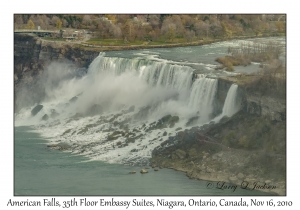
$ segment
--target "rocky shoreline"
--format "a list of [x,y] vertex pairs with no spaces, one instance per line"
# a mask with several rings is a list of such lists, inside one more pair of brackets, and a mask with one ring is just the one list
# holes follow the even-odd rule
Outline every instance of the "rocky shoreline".
[[[151,167],[168,168],[184,172],[189,178],[214,182],[216,186],[222,183],[227,183],[241,188],[245,187],[265,192],[271,195],[286,195],[286,184],[285,171],[286,163],[285,154],[276,154],[268,152],[262,149],[242,149],[225,146],[222,141],[224,129],[228,133],[228,129],[235,124],[246,124],[239,118],[247,118],[254,122],[258,117],[251,118],[247,115],[240,112],[234,117],[222,120],[221,124],[211,125],[204,130],[195,126],[189,130],[178,132],[176,136],[170,137],[152,152]],[[275,129],[280,130],[280,128],[277,124]],[[286,122],[281,122],[281,126]]]
[[[230,151],[222,151],[217,153],[211,154],[204,152],[201,153],[202,157],[202,161],[190,161],[182,156],[187,154],[184,150],[177,149],[172,154],[170,158],[166,158],[156,157],[152,158],[152,162],[151,166],[153,167],[167,168],[172,169],[186,173],[186,177],[187,176],[192,179],[202,180],[211,182],[215,182],[213,184],[216,188],[224,183],[228,186],[236,186],[242,189],[255,190],[265,192],[271,195],[279,195],[283,196],[286,195],[286,184],[284,180],[279,181],[265,177],[260,176],[254,173],[247,173],[244,168],[247,165],[246,160],[245,153],[237,155],[237,152],[232,150]],[[229,161],[230,157],[233,157],[233,159],[239,159],[239,162]],[[248,170],[250,171],[261,170],[258,168],[253,167]],[[232,167],[237,167],[234,173],[231,172]],[[252,154],[251,158],[258,154]],[[239,151],[242,153],[245,151]]]

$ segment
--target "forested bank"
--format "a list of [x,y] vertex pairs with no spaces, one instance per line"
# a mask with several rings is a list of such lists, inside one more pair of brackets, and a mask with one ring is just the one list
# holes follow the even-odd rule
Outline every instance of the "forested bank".
[[272,14],[263,15],[237,14],[223,14],[219,15],[213,14],[123,14],[110,14],[106,15],[102,14],[77,14],[67,14],[69,15],[53,14],[40,15],[38,14],[16,14],[14,17],[14,30],[23,29],[61,30],[65,33],[71,35],[73,30],[83,30],[91,34],[90,44],[106,44],[117,45],[129,43],[134,44],[147,44],[153,42],[157,44],[172,43],[179,43],[196,41],[200,39],[211,40],[218,38],[227,38],[241,36],[281,35],[285,34],[286,26],[286,16],[281,14],[272,15]]

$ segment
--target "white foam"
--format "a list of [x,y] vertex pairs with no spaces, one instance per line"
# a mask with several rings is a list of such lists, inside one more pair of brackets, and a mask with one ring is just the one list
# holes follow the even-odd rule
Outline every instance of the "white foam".
[[[175,136],[179,127],[184,128],[189,118],[196,115],[200,117],[197,125],[201,125],[210,121],[210,116],[213,111],[213,104],[217,87],[217,80],[207,78],[203,75],[199,75],[193,83],[193,69],[189,67],[180,65],[172,65],[166,62],[159,62],[150,60],[115,58],[104,57],[102,53],[91,63],[86,76],[80,78],[61,81],[41,104],[45,107],[35,116],[31,116],[31,111],[34,106],[21,110],[15,117],[17,125],[33,125],[45,138],[49,138],[54,143],[66,143],[71,145],[71,149],[74,154],[82,154],[92,159],[105,161],[112,163],[146,164],[151,156],[152,151],[170,136]],[[168,126],[160,129],[149,129],[152,124],[166,115],[178,116],[179,120],[172,129]],[[93,116],[85,115],[95,104],[101,105],[103,113],[99,113]],[[60,115],[45,121],[40,120],[46,113],[50,116],[52,108]],[[230,89],[227,97],[234,97],[234,91]],[[232,113],[225,102],[226,107],[224,113]],[[76,102],[68,101],[75,96],[79,96]],[[136,108],[131,112],[127,111],[133,104]],[[133,142],[125,142],[130,138],[136,140]],[[125,132],[118,134],[112,135],[115,131]],[[83,114],[83,116],[78,115],[77,113]],[[168,135],[163,135],[164,131]]]

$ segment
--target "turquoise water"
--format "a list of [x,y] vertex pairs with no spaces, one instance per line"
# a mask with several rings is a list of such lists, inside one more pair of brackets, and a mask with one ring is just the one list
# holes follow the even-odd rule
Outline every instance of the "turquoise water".
[[[206,189],[207,181],[202,181],[189,179],[184,173],[168,169],[162,169],[156,172],[152,169],[148,169],[149,173],[145,174],[140,174],[141,167],[136,167],[114,164],[109,164],[98,161],[90,161],[86,158],[81,156],[75,156],[69,153],[48,149],[46,145],[47,141],[34,132],[28,127],[15,127],[14,146],[14,195],[30,195],[34,196],[45,195],[49,196],[52,195],[123,195],[157,195],[236,195],[267,195],[261,192],[244,190],[237,187],[236,191],[215,189]],[[138,172],[135,174],[127,174],[134,170]]]

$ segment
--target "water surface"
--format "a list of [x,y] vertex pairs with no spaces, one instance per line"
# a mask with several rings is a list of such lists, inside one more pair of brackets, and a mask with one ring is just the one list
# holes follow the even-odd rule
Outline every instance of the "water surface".
[[[266,195],[265,193],[254,191],[250,191],[237,188],[235,192],[231,190],[207,189],[207,182],[190,179],[183,173],[169,169],[160,169],[157,173],[152,169],[148,169],[149,174],[140,174],[141,167],[128,166],[117,164],[110,164],[99,161],[88,161],[86,157],[72,155],[68,153],[60,151],[48,149],[46,145],[47,141],[39,136],[39,134],[35,133],[28,127],[16,127],[15,130],[14,160],[15,164],[14,169],[14,195],[29,195],[33,196],[46,195],[95,195],[132,195],[136,196],[145,195],[233,195]],[[128,172],[136,170],[137,174],[128,174]]]

